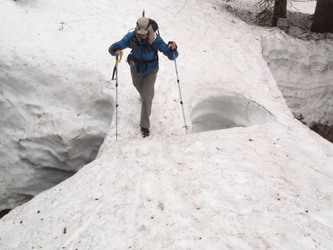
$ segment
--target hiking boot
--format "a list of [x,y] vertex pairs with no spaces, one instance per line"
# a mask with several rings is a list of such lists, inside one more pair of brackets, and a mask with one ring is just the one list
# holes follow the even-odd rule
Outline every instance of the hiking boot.
[[147,137],[151,134],[150,133],[149,129],[141,127],[141,133],[143,138]]

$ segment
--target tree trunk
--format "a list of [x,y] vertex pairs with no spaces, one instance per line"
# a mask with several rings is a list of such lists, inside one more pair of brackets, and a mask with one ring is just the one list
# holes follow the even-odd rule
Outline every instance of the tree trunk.
[[272,21],[272,25],[273,27],[277,26],[278,20],[280,18],[286,18],[287,10],[287,0],[275,0],[273,14]]
[[315,12],[311,29],[312,32],[323,33],[333,33],[333,0],[317,0],[317,2]]

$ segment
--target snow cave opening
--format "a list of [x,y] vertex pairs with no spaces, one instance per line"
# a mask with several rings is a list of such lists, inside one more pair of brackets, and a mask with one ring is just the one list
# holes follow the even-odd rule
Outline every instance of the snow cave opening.
[[[72,117],[76,127],[72,134],[65,137],[61,134],[57,126],[57,121],[46,121],[55,114],[44,113],[40,114],[40,110],[46,110],[46,107],[40,107],[29,110],[29,115],[25,114],[27,124],[34,124],[35,120],[46,120],[38,125],[39,131],[25,132],[23,137],[16,141],[12,139],[9,145],[13,150],[10,154],[3,153],[4,170],[11,173],[10,175],[3,177],[11,180],[5,189],[1,190],[2,196],[0,200],[0,219],[12,209],[30,200],[38,194],[53,187],[74,175],[83,167],[96,159],[99,149],[104,140],[113,118],[113,108],[112,99],[103,97],[86,104],[86,107],[80,106],[82,113],[73,115],[83,117],[76,121],[76,117]],[[6,110],[10,117],[16,121],[16,126],[21,126],[19,116],[16,115],[29,109],[23,109],[19,108],[27,105],[20,98],[16,98],[17,95],[11,93],[6,96],[0,96],[0,110]],[[9,135],[11,133],[9,126],[6,131]],[[69,103],[67,109],[74,110]],[[13,171],[13,164],[17,167]]]
[[200,132],[213,130],[226,129],[234,127],[247,127],[256,124],[264,123],[272,121],[276,118],[271,113],[262,106],[240,95],[233,94],[235,95],[228,95],[214,96],[204,99],[194,107],[190,116],[192,123],[192,132]]

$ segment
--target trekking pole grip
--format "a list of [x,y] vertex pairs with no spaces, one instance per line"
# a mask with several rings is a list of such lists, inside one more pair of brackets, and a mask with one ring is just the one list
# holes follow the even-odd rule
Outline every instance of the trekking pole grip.
[[121,60],[123,55],[123,51],[121,50],[120,50],[116,52],[116,64],[120,63]]

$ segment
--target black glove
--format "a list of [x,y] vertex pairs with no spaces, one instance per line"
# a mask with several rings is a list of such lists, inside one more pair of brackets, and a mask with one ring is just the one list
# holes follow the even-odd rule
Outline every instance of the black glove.
[[172,44],[174,44],[176,42],[172,41],[169,41],[168,43],[168,47],[169,46],[171,51],[176,51],[178,47],[177,47],[176,43],[175,46],[176,44],[176,48],[172,48],[171,45]]
[[117,51],[121,50],[120,46],[116,45],[112,48],[112,53],[115,54],[116,54]]

